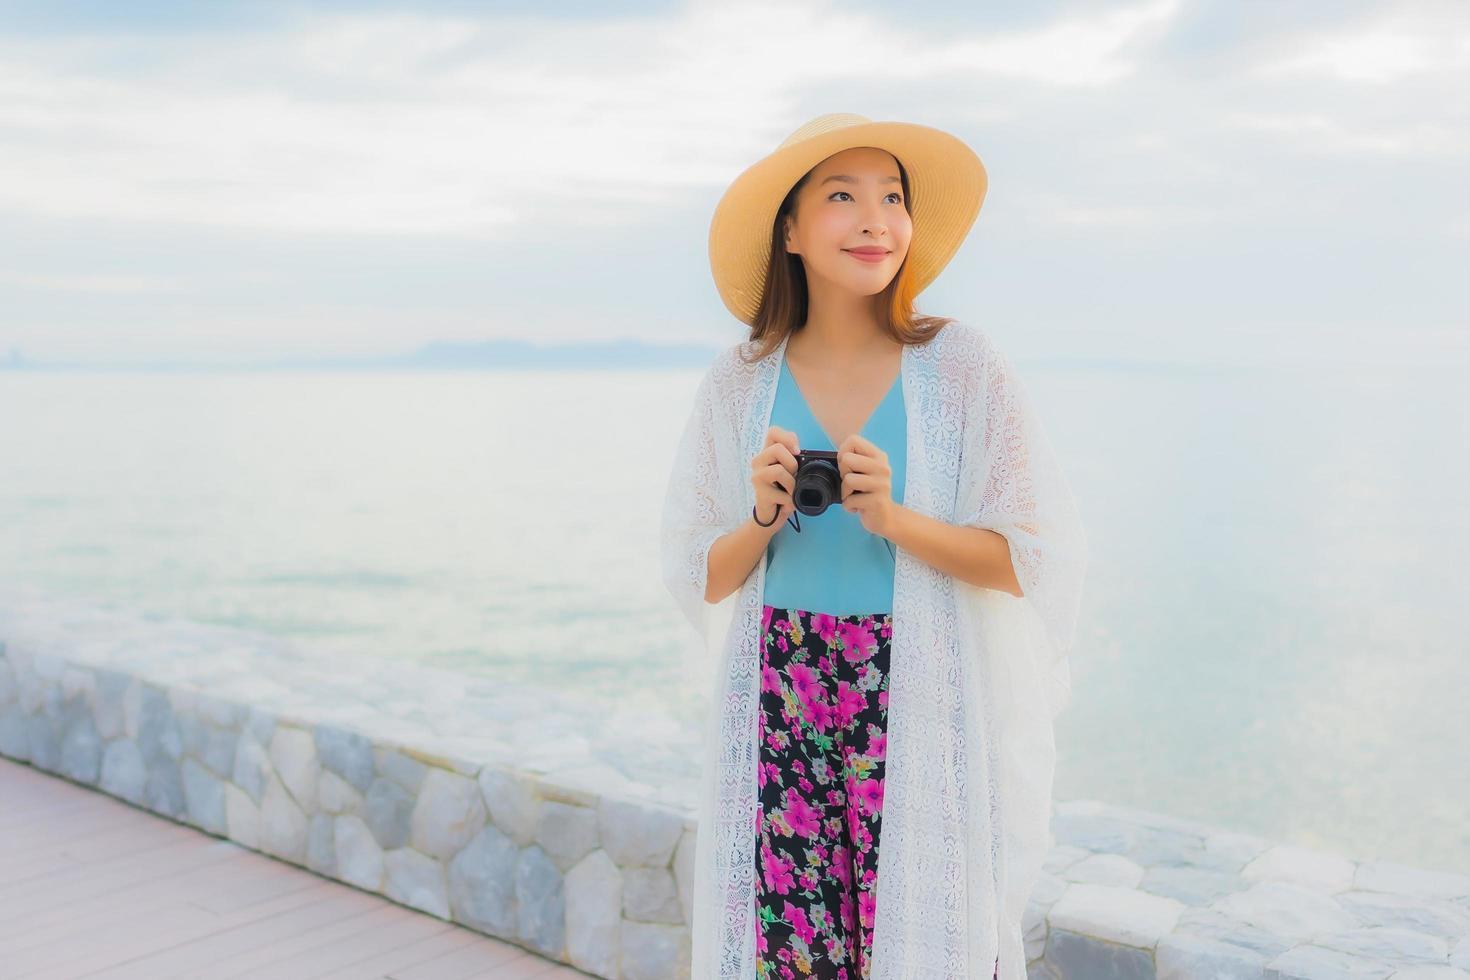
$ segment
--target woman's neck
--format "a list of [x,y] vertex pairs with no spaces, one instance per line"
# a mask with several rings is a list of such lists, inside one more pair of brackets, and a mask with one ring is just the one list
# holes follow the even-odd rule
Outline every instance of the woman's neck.
[[830,365],[841,365],[857,363],[893,346],[895,342],[886,329],[877,323],[860,318],[831,320],[808,317],[807,321],[790,336],[787,347],[788,356],[794,351],[798,360],[805,359],[809,355]]

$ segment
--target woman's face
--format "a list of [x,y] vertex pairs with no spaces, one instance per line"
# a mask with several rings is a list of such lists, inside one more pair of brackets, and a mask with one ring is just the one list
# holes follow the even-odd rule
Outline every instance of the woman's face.
[[[908,251],[913,226],[905,202],[896,159],[887,151],[871,147],[856,147],[839,152],[821,162],[798,193],[794,215],[786,218],[786,250],[802,257],[809,285],[816,289],[824,282],[860,295],[873,295],[884,289],[895,276]],[[854,251],[883,250],[876,260],[868,260]]]

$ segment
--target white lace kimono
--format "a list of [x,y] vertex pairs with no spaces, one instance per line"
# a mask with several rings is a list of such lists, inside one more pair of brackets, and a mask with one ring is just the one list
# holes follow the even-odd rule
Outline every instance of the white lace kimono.
[[[1048,847],[1054,760],[1053,719],[1071,697],[1068,654],[1074,635],[1089,548],[1074,501],[1048,441],[1008,360],[975,325],[951,321],[930,343],[904,348],[901,378],[907,417],[907,471],[902,506],[946,522],[992,529],[1006,536],[1024,598],[971,586],[896,548],[885,786],[878,850],[872,978],[989,979],[998,955],[1001,980],[1025,980],[1022,917]],[[764,446],[785,343],[752,366],[742,362],[756,347],[746,340],[721,352],[701,382],[673,466],[663,507],[661,550],[665,582],[695,630],[690,646],[708,658],[712,708],[706,734],[702,810],[695,857],[692,977],[696,980],[751,980],[755,975],[755,906],[761,616],[766,560],[763,556],[736,594],[724,638],[710,633],[712,605],[704,600],[709,545],[750,517],[754,496],[748,463]]]

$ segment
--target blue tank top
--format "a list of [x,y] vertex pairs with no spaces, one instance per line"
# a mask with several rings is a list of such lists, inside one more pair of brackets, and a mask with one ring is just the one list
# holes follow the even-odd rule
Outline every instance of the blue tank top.
[[[789,515],[768,545],[763,602],[774,607],[827,613],[836,616],[891,612],[895,563],[889,540],[864,529],[859,515],[845,510],[838,499],[818,516],[795,513],[801,531],[793,529]],[[902,503],[906,468],[906,416],[901,374],[859,432],[888,455],[893,500]],[[804,398],[786,364],[784,352],[770,424],[796,432],[801,450],[835,450]]]

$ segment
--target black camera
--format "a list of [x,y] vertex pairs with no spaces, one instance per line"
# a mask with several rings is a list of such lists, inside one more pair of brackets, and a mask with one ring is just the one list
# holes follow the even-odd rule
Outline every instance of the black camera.
[[837,451],[810,450],[798,453],[795,486],[792,496],[797,511],[808,516],[819,516],[834,502],[841,503],[841,478]]

